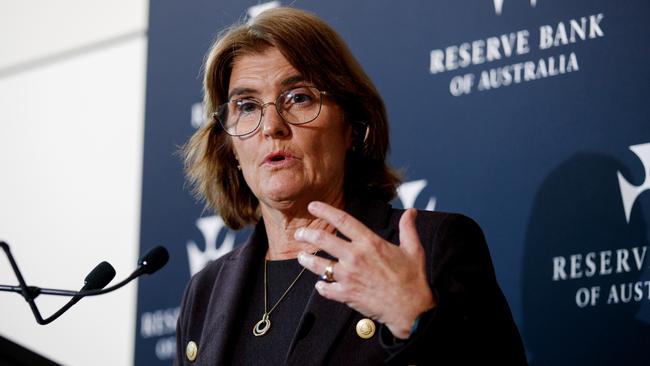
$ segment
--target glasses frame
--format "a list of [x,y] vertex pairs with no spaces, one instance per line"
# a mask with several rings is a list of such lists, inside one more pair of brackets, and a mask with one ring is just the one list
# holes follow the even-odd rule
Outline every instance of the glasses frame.
[[[248,98],[258,103],[261,109],[259,120],[255,128],[248,132],[239,134],[234,134],[229,132],[225,125],[218,116],[219,112],[213,112],[212,115],[213,119],[218,123],[223,131],[227,134],[234,137],[240,137],[250,135],[258,131],[265,113],[266,107],[270,105],[274,105],[277,112],[284,122],[294,126],[303,125],[312,122],[319,117],[322,110],[323,102],[323,96],[331,95],[327,91],[323,91],[314,86],[295,86],[280,93],[274,101],[264,103],[261,101],[254,98]],[[291,91],[296,89],[303,88],[303,87],[313,89],[317,91],[319,96],[319,104],[318,111],[314,117],[307,121],[298,123],[289,121],[284,117],[282,108],[278,107],[280,99]],[[229,100],[225,103],[219,105],[217,109],[219,111],[234,100]]]

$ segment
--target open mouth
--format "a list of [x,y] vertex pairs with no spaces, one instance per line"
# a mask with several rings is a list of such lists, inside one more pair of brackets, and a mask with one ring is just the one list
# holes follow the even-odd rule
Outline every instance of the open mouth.
[[276,156],[272,156],[269,160],[272,162],[277,162],[285,160],[285,156],[281,155],[274,155]]
[[264,162],[268,164],[280,164],[282,163],[293,159],[293,157],[291,154],[284,152],[277,152],[269,154],[265,159]]

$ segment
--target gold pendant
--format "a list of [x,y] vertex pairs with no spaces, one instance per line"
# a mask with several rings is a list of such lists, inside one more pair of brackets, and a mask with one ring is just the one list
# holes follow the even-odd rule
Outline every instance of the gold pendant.
[[256,323],[253,329],[253,335],[257,337],[262,336],[267,333],[271,326],[271,323],[269,317],[267,313],[264,313],[262,319]]

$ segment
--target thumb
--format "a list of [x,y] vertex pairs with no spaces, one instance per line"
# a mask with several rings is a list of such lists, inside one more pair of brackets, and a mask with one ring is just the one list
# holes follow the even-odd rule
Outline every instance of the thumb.
[[399,230],[400,248],[410,255],[416,255],[422,250],[420,240],[418,235],[415,221],[417,214],[417,210],[411,208],[403,212],[399,222]]

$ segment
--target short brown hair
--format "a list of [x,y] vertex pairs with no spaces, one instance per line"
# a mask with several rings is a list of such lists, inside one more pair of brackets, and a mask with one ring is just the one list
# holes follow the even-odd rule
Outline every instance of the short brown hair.
[[276,8],[264,12],[247,23],[234,24],[219,35],[207,54],[204,72],[204,104],[207,120],[183,148],[187,178],[195,194],[220,215],[229,227],[237,230],[260,219],[259,202],[247,185],[237,165],[231,144],[231,137],[224,132],[212,116],[218,106],[226,102],[231,72],[235,58],[240,55],[261,53],[270,47],[275,47],[304,78],[321,90],[327,91],[342,108],[346,122],[352,124],[355,141],[352,149],[347,155],[344,187],[346,200],[352,197],[390,201],[394,196],[401,178],[386,164],[386,157],[389,147],[388,124],[384,103],[377,90],[338,34],[321,19],[310,13],[292,8]]

